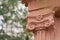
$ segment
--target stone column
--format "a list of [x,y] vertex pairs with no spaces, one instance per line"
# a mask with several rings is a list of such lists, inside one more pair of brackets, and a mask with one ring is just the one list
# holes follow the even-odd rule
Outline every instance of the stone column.
[[[34,40],[57,40],[58,39],[59,40],[60,39],[60,34],[59,34],[60,32],[59,31],[60,31],[60,27],[59,27],[60,25],[59,25],[60,24],[60,18],[59,18],[55,20],[55,23],[54,23],[54,13],[56,13],[56,15],[55,15],[56,17],[60,17],[59,14],[60,14],[60,10],[56,12],[55,12],[53,10],[54,7],[60,7],[60,0],[42,0],[42,3],[37,0],[22,0],[22,3],[25,3],[26,5],[28,5],[28,10],[29,12],[28,11],[27,24],[26,27],[29,32],[33,32],[34,33]],[[55,36],[56,36],[56,39],[55,39]],[[53,7],[52,9],[51,7]],[[55,29],[55,27],[57,28]],[[56,34],[55,34],[56,31]],[[56,21],[58,21],[56,22]],[[43,4],[42,4],[43,3]],[[59,8],[58,8],[59,9]],[[56,11],[56,10],[55,10]],[[59,14],[58,14],[59,13]],[[55,23],[56,23],[56,24]]]
[[54,24],[54,15],[55,11],[53,11],[53,8],[49,7],[48,6],[46,2],[45,3],[44,5],[43,5],[37,2],[39,1],[35,0],[27,0],[24,2],[28,3],[28,9],[29,13],[28,11],[27,23],[26,28],[29,32],[33,32],[34,34],[34,40],[54,40],[55,39],[54,34],[55,36],[54,29],[55,29]]
[[27,30],[34,33],[34,40],[54,40],[54,28],[55,30],[54,23],[54,13],[55,13],[52,8],[45,8],[43,9],[34,11],[30,11],[27,18],[27,27],[26,25]]

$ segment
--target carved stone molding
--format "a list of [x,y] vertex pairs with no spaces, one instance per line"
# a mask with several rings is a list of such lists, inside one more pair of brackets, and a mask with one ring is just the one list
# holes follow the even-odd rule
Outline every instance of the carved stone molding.
[[[34,16],[30,16],[30,15],[26,18],[28,18],[28,23],[27,26],[28,24],[27,29],[32,30],[34,30],[42,27],[44,28],[45,27],[51,27],[49,26],[54,25],[54,12],[52,10],[52,12],[44,15],[40,15],[40,13],[37,17],[36,15]],[[40,30],[41,29],[39,29],[39,30]]]
[[42,15],[38,15],[37,17],[36,15],[36,20],[39,21],[43,19],[43,16]]
[[[51,9],[47,8],[46,10],[46,8],[44,9],[31,12],[29,12],[29,14],[27,18],[27,27],[26,25],[27,30],[34,33],[34,40],[46,40],[47,35],[46,37],[47,32],[53,32],[53,34],[55,29],[53,28],[55,28],[54,26],[55,22],[54,19],[54,15],[55,11],[52,10],[54,9]],[[50,34],[49,33],[49,35],[50,35]]]

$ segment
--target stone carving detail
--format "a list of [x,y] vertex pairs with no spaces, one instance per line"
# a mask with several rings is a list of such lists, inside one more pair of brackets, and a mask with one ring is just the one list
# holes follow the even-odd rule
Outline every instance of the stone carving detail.
[[[28,23],[27,27],[28,31],[33,31],[34,30],[36,25],[33,23]],[[28,26],[29,26],[29,27],[28,28]]]
[[27,17],[28,19],[27,29],[30,31],[33,31],[38,29],[39,30],[48,28],[46,27],[51,27],[49,26],[54,25],[54,20],[53,15],[54,17],[54,12],[52,11],[53,12],[42,15],[39,14],[38,16],[29,16]]
[[37,17],[36,15],[36,20],[40,21],[41,19],[42,21],[43,16],[42,15],[38,15]]

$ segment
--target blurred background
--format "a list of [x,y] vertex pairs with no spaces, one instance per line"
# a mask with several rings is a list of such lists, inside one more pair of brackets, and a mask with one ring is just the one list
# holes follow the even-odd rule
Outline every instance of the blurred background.
[[0,0],[0,40],[33,40],[34,39],[33,34],[33,33],[27,31],[26,29],[26,25],[27,21],[26,18],[28,14],[28,7],[25,7],[25,4],[22,4],[22,0]]

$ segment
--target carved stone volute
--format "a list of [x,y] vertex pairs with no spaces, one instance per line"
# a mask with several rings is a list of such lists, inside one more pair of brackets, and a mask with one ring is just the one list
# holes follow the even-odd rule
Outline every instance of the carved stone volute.
[[[38,30],[45,29],[46,31],[46,28],[52,26],[50,25],[54,25],[54,13],[56,13],[52,10],[51,12],[51,9],[44,9],[40,11],[40,14],[38,14],[38,12],[36,16],[35,14],[36,14],[35,12],[34,14],[32,13],[27,17],[28,21],[26,28],[30,31],[32,31],[32,32],[38,29]],[[41,15],[41,13],[42,13],[42,14]]]

